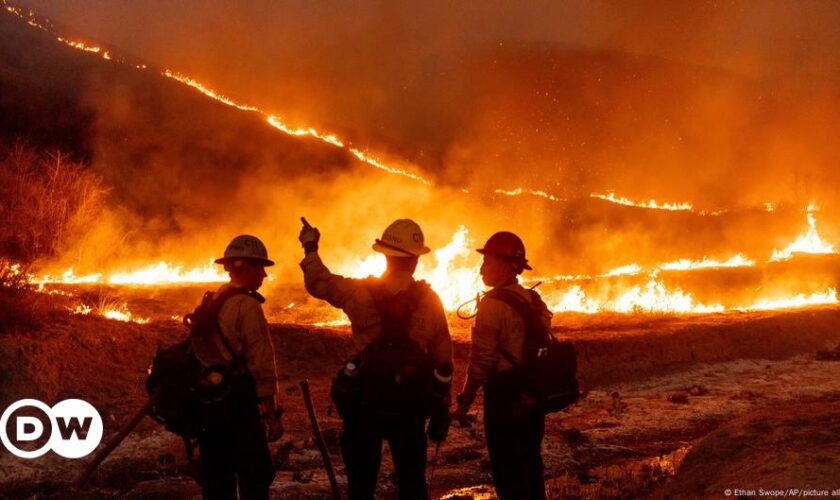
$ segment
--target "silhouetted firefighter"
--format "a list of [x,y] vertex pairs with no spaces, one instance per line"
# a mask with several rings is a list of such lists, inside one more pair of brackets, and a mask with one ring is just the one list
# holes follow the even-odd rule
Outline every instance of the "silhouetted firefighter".
[[204,499],[236,499],[238,490],[240,499],[267,499],[275,473],[267,442],[278,440],[283,435],[282,410],[276,405],[277,379],[274,351],[262,305],[264,298],[257,292],[266,276],[265,267],[273,265],[262,242],[254,236],[243,235],[235,237],[226,248],[224,256],[216,260],[230,274],[230,281],[215,292],[207,292],[198,308],[184,319],[191,334],[183,343],[158,351],[146,386],[154,400],[150,415],[165,424],[167,429],[184,437],[190,456],[192,439],[197,439],[200,448],[199,481]]
[[480,387],[484,387],[484,426],[494,484],[498,497],[503,500],[545,499],[541,446],[544,433],[545,413],[557,411],[574,402],[578,396],[575,353],[571,343],[557,341],[550,333],[551,313],[535,290],[523,288],[516,277],[530,267],[525,256],[525,246],[518,236],[509,232],[499,232],[490,237],[483,248],[478,250],[484,257],[480,271],[484,283],[492,289],[479,301],[471,338],[472,342],[468,375],[462,393],[458,395],[456,417],[461,425],[469,425],[467,413]]
[[332,274],[322,262],[317,252],[320,233],[302,218],[303,225],[299,238],[306,254],[301,264],[307,292],[342,309],[350,319],[353,338],[358,353],[341,368],[333,381],[331,397],[343,421],[341,449],[348,476],[348,495],[351,500],[373,499],[381,460],[382,440],[389,441],[401,499],[424,499],[428,497],[425,475],[427,445],[425,423],[429,419],[428,438],[440,444],[447,436],[450,419],[449,411],[452,364],[452,344],[444,311],[439,298],[425,282],[412,279],[419,256],[428,253],[420,227],[413,221],[405,219],[395,221],[373,245],[374,250],[387,256],[387,269],[380,278],[352,279]]

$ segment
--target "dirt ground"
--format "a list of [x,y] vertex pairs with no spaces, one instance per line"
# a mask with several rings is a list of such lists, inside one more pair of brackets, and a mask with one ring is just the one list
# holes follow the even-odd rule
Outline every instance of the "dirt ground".
[[[544,446],[545,473],[550,496],[588,498],[701,497],[722,496],[726,488],[793,487],[840,488],[840,465],[834,460],[840,419],[840,361],[817,361],[815,350],[840,343],[836,309],[698,321],[684,318],[642,319],[556,325],[557,332],[577,340],[583,378],[590,380],[588,396],[572,408],[548,418]],[[0,338],[0,406],[28,396],[51,403],[74,396],[90,401],[104,417],[106,441],[143,404],[146,369],[157,346],[176,342],[185,332],[174,320],[140,325],[90,317],[62,315],[41,331],[12,333]],[[3,450],[0,456],[0,497],[77,498],[193,498],[199,495],[181,441],[147,418],[100,467],[83,491],[70,491],[68,485],[87,461],[64,459],[51,453],[35,460],[21,460]],[[289,325],[272,325],[286,410],[286,436],[271,448],[279,471],[271,490],[276,498],[329,498],[328,483],[306,419],[298,382],[307,377],[341,486],[346,484],[338,447],[340,420],[329,411],[329,379],[353,347],[346,331]],[[478,401],[474,408],[479,420],[473,428],[454,427],[435,460],[432,490],[434,498],[493,498]],[[394,478],[386,450],[378,488],[380,498],[395,497]],[[469,346],[460,340],[456,346],[456,386],[462,383]],[[750,356],[755,330],[764,336],[761,356]],[[650,370],[650,349],[663,360],[660,372]],[[682,346],[688,354],[669,357],[669,345]],[[608,367],[591,368],[600,363],[613,363]],[[602,375],[613,369],[621,376]]]

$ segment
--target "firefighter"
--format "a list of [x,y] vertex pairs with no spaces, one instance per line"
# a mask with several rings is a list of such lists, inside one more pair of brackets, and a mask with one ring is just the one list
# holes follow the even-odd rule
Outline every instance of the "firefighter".
[[261,304],[264,300],[257,292],[266,276],[265,267],[275,265],[268,257],[266,247],[258,238],[248,235],[240,235],[233,239],[227,247],[223,256],[215,261],[229,273],[230,282],[225,284],[216,292],[216,296],[233,287],[241,289],[223,302],[218,314],[219,329],[213,330],[214,335],[194,339],[193,346],[197,356],[204,366],[229,366],[236,360],[243,360],[246,370],[233,376],[231,403],[224,415],[218,415],[221,421],[205,430],[198,438],[200,450],[199,481],[204,499],[236,499],[238,489],[239,499],[268,499],[275,472],[267,442],[277,441],[283,435],[282,409],[277,403],[277,374],[274,348]]
[[[475,399],[478,389],[484,387],[484,427],[494,485],[498,497],[502,500],[545,499],[541,448],[544,431],[544,415],[536,406],[535,402],[517,390],[516,384],[510,377],[514,366],[524,361],[526,328],[524,319],[511,305],[494,298],[491,291],[488,296],[479,302],[474,326],[471,333],[471,350],[467,379],[462,391],[456,398],[458,404],[455,416],[461,425],[469,425],[468,410]],[[484,255],[480,271],[484,284],[493,289],[501,288],[515,292],[517,297],[529,304],[537,297],[518,283],[518,274],[531,269],[525,256],[525,246],[518,236],[509,232],[497,232],[489,238],[483,248],[477,251]],[[540,318],[546,327],[550,327],[551,313],[543,304],[538,307]]]
[[424,282],[413,279],[419,256],[428,253],[421,227],[410,219],[400,219],[391,224],[373,245],[373,250],[386,255],[387,269],[379,278],[351,279],[331,273],[318,255],[320,233],[302,218],[303,226],[299,236],[306,255],[301,263],[306,290],[313,296],[343,310],[349,318],[357,355],[350,359],[333,381],[331,395],[344,423],[340,443],[348,480],[348,495],[351,500],[373,500],[381,461],[382,440],[388,440],[397,478],[400,499],[427,499],[428,495],[425,474],[427,446],[426,421],[428,417],[428,439],[439,444],[446,438],[450,419],[449,409],[452,368],[452,344],[444,311],[439,297]]

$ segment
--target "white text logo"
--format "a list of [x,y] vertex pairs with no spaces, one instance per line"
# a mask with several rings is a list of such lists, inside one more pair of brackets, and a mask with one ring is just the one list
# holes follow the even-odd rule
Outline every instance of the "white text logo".
[[[0,418],[0,439],[5,447],[17,457],[30,459],[39,457],[51,450],[62,457],[71,458],[81,458],[92,452],[100,443],[103,433],[103,422],[98,412],[91,404],[79,399],[69,399],[61,401],[52,407],[36,399],[23,399],[14,403],[7,408]],[[41,419],[30,414],[39,412],[43,414]],[[49,424],[49,429],[45,429],[45,423]],[[30,444],[22,448],[25,443]]]

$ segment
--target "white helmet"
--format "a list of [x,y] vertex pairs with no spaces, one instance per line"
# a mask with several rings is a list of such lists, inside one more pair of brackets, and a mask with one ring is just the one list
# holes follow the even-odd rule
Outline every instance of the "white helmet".
[[267,250],[265,246],[259,239],[254,236],[248,235],[239,235],[231,240],[224,252],[224,256],[215,260],[216,263],[223,264],[238,259],[247,259],[256,261],[265,266],[273,266],[274,262],[268,259]]
[[376,251],[388,256],[405,257],[414,257],[425,254],[430,252],[430,249],[424,245],[424,235],[419,225],[411,219],[398,219],[386,228],[381,238],[376,240],[372,247]]

